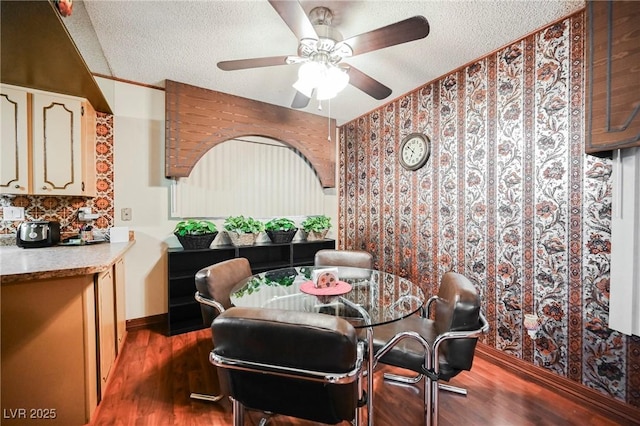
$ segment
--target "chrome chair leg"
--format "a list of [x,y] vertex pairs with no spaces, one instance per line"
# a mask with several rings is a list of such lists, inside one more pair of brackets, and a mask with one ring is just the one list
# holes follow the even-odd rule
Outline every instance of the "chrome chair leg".
[[467,389],[459,387],[441,383],[439,385],[439,389],[442,390],[462,395],[467,395]]
[[212,395],[196,393],[190,393],[190,398],[204,401],[213,402],[217,402],[224,398],[224,395]]
[[262,411],[261,413],[265,416],[261,418],[258,424],[258,426],[265,426],[269,423],[271,419],[275,414],[271,412],[266,411]]
[[383,377],[386,381],[387,380],[398,382],[406,384],[416,384],[420,382],[424,376],[421,374],[416,375],[418,376],[412,377],[408,377],[391,373],[384,373]]
[[[416,384],[420,382],[424,376],[420,374],[414,377],[408,377],[400,375],[389,373],[384,373],[384,379],[405,384]],[[463,388],[442,383],[439,383],[439,389],[441,390],[450,392],[462,395],[468,395],[467,389]]]
[[233,426],[244,426],[244,405],[234,399],[232,399],[233,422]]

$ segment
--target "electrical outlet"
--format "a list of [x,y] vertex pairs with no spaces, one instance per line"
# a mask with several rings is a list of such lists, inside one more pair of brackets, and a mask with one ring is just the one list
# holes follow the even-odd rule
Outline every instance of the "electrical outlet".
[[132,209],[130,208],[122,208],[121,211],[121,219],[124,221],[130,221],[132,218]]
[[25,217],[24,212],[24,207],[3,207],[3,220],[8,221],[13,221],[24,220]]

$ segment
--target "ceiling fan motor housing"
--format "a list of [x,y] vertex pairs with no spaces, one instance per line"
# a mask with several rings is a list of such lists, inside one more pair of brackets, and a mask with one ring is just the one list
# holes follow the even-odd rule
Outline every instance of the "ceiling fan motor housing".
[[323,7],[316,7],[310,11],[309,18],[317,35],[318,39],[310,38],[305,38],[301,39],[298,49],[298,55],[304,58],[308,58],[314,61],[336,64],[344,58],[352,55],[352,51],[350,47],[341,43],[343,39],[342,34],[335,28],[331,26],[333,15],[330,9]]

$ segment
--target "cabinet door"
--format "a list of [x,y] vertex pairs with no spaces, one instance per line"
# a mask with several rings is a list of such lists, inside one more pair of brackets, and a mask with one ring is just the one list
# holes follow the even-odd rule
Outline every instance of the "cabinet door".
[[33,195],[82,195],[84,191],[82,177],[82,130],[81,126],[82,104],[80,100],[71,98],[60,97],[39,93],[34,93],[33,98]]
[[99,349],[99,360],[100,393],[102,396],[112,366],[116,356],[115,318],[114,305],[114,281],[112,268],[99,274],[96,281],[97,291],[97,321]]
[[587,7],[588,29],[587,79],[588,83],[586,153],[592,153],[636,146],[640,146],[640,66],[640,32],[637,27],[640,16],[640,1],[589,1]]
[[0,158],[0,193],[21,194],[26,194],[28,190],[28,154],[27,150],[28,140],[28,120],[27,116],[28,108],[27,102],[28,96],[26,91],[18,90],[1,86],[0,91],[0,150],[3,154]]
[[96,130],[96,111],[88,101],[84,101],[82,104],[84,111],[82,118],[82,149],[83,153],[82,170],[82,180],[84,185],[82,195],[87,196],[96,196]]
[[120,353],[126,336],[126,320],[125,297],[125,267],[124,258],[120,258],[114,265],[115,284],[115,301],[116,323],[116,338],[117,342],[116,349],[118,354]]

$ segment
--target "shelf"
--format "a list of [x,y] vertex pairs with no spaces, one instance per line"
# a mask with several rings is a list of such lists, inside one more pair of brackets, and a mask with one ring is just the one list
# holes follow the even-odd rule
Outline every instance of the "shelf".
[[194,250],[185,250],[181,248],[172,248],[168,250],[169,261],[168,298],[168,335],[173,335],[205,328],[203,323],[199,304],[194,298],[195,290],[195,275],[200,269],[225,260],[241,257],[248,258],[253,273],[258,273],[270,270],[295,266],[313,265],[315,254],[318,250],[328,248],[335,249],[335,241],[328,239],[316,241],[303,241],[287,243],[264,243],[237,247],[229,245],[219,246],[213,248]]
[[192,279],[194,278],[194,274],[189,271],[185,271],[184,274],[180,275],[171,275],[170,274],[169,279],[174,281],[188,279]]
[[325,239],[324,240],[312,241],[307,241],[299,243],[299,246],[294,250],[291,263],[296,266],[305,265],[313,265],[315,258],[315,253],[322,249],[335,249],[335,240]]
[[199,304],[195,299],[194,297],[195,293],[195,289],[194,292],[189,296],[175,297],[170,299],[169,304],[169,309],[185,306],[193,305],[197,305],[199,309]]

